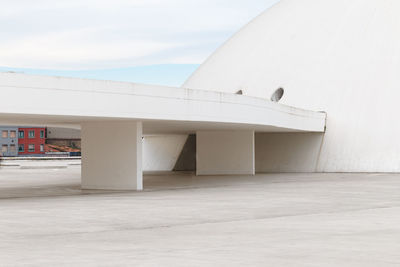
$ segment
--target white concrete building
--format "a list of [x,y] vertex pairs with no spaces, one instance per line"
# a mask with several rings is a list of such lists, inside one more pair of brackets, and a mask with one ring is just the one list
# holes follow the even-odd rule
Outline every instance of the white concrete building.
[[235,92],[241,89],[245,95],[268,99],[276,89],[282,87],[285,91],[281,103],[287,105],[306,109],[327,111],[328,116],[326,133],[322,135],[316,134],[267,134],[257,138],[256,166],[259,171],[286,172],[400,172],[400,126],[396,124],[399,112],[398,97],[400,97],[400,54],[398,49],[400,42],[400,2],[387,0],[367,0],[363,1],[349,0],[283,0],[250,23],[215,52],[185,84],[184,87],[207,90],[215,88],[223,92]]
[[400,66],[400,56],[398,52],[400,21],[398,14],[400,10],[400,2],[371,0],[362,1],[348,0],[309,0],[303,1],[283,0],[259,16],[230,39],[209,58],[190,78],[184,85],[185,88],[220,91],[233,93],[241,91],[244,95],[270,99],[278,88],[283,88],[285,94],[279,103],[305,109],[326,111],[328,115],[326,134],[261,133],[256,135],[256,171],[261,172],[400,172],[400,142],[398,138],[400,128],[396,123],[396,117],[399,112],[397,101],[399,95],[400,77],[398,73]]
[[[117,82],[27,75],[3,72],[0,76],[0,90],[4,97],[13,98],[21,95],[29,97],[20,98],[18,106],[11,102],[4,102],[0,109],[0,123],[9,123],[63,126],[80,126],[82,130],[82,187],[90,189],[142,189],[143,151],[142,135],[147,134],[197,134],[197,173],[202,174],[255,174],[254,140],[256,132],[324,132],[326,113],[309,111],[283,105],[264,99],[228,93]],[[68,105],[59,105],[59,99],[65,99]],[[37,105],[42,99],[46,99],[47,105]]]
[[[212,55],[181,88],[175,88],[117,82],[33,76],[18,74],[0,74],[1,95],[12,98],[22,94],[31,96],[20,100],[19,107],[7,102],[0,107],[0,122],[5,124],[25,122],[52,125],[81,125],[83,155],[82,182],[83,188],[108,189],[141,189],[143,164],[142,135],[196,134],[197,175],[221,174],[253,174],[257,172],[400,172],[400,142],[397,136],[400,132],[395,117],[398,112],[397,98],[400,79],[397,73],[400,63],[400,55],[398,51],[400,23],[400,2],[385,0],[367,0],[362,2],[354,0],[283,0],[246,26]],[[186,138],[175,136],[176,140],[163,143],[166,149],[158,152],[151,145],[161,141],[157,138],[145,144],[145,158],[152,160],[152,155],[164,155],[154,162],[172,167]],[[68,99],[69,107],[61,107],[51,99]],[[38,107],[31,103],[47,97],[49,105]]]

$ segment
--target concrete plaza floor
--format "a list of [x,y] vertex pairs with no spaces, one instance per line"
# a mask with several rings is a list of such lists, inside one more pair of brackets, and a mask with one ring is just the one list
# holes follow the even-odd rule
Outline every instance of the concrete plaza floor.
[[319,266],[400,266],[400,175],[380,174],[282,174],[258,175],[254,177],[196,177],[190,174],[145,176],[145,192],[80,191],[80,169],[76,165],[65,169],[28,170],[14,169],[0,169],[0,266]]

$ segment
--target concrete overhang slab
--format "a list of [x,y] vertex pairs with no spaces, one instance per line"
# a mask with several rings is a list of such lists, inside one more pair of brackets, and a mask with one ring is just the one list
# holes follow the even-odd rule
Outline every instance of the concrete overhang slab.
[[44,125],[73,126],[78,127],[81,123],[93,121],[142,121],[145,134],[170,133],[190,133],[200,130],[253,130],[257,132],[325,132],[326,113],[311,111],[283,105],[264,99],[227,93],[131,83],[58,77],[40,76],[11,73],[0,73],[0,90],[2,99],[8,99],[0,104],[0,124]]

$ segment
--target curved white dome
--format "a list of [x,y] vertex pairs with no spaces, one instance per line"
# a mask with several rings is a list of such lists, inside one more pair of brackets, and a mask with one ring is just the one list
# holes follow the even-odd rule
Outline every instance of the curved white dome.
[[234,93],[242,89],[243,94],[270,99],[277,88],[284,88],[284,95],[280,103],[303,108],[328,112],[327,131],[323,141],[312,145],[310,149],[319,151],[311,153],[315,159],[306,163],[295,163],[296,167],[289,167],[288,162],[264,168],[265,170],[296,171],[300,170],[313,171],[381,171],[385,172],[400,171],[400,127],[398,122],[400,90],[400,0],[283,0],[250,23],[213,54],[192,76],[183,86],[188,88],[214,90]]

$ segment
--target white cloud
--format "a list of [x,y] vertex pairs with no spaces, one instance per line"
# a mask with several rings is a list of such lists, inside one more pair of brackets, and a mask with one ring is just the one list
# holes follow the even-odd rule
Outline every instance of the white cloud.
[[227,38],[247,22],[272,4],[278,0],[117,0],[111,1],[107,0],[0,0],[0,66],[63,69],[99,69],[151,64],[180,63],[200,63]]

